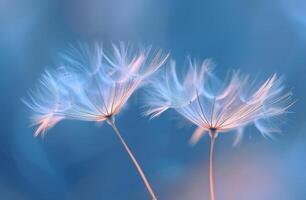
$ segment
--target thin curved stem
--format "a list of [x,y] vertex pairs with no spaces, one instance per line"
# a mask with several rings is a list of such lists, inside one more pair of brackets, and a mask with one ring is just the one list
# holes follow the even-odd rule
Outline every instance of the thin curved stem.
[[211,200],[215,200],[214,184],[213,167],[213,161],[214,149],[214,145],[216,137],[217,132],[211,132],[210,149],[210,168],[209,166],[210,170],[209,172],[210,180],[210,198]]
[[143,171],[140,166],[135,157],[131,151],[129,147],[126,143],[116,126],[113,120],[108,120],[109,124],[111,125],[124,147],[134,164],[138,171],[146,187],[150,194],[152,200],[157,200],[157,199],[154,193],[152,188],[149,183],[149,182],[146,177]]

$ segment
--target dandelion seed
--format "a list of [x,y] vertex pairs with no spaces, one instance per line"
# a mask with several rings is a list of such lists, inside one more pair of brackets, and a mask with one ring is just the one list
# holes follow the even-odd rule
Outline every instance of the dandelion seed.
[[150,116],[153,118],[158,116],[170,108],[177,108],[182,107],[188,104],[192,101],[197,98],[197,91],[202,91],[200,86],[202,86],[204,82],[204,76],[208,71],[208,67],[211,63],[211,60],[206,60],[202,63],[201,67],[197,67],[194,63],[189,60],[189,68],[187,72],[186,71],[186,76],[180,79],[176,71],[176,65],[175,61],[171,60],[169,66],[164,70],[165,76],[159,76],[152,80],[147,88],[147,102],[149,102],[147,111],[145,114]]
[[[63,56],[64,60],[59,69],[60,73],[52,75],[48,73],[44,76],[44,81],[41,83],[46,90],[42,93],[37,93],[35,97],[31,97],[32,103],[25,104],[33,110],[35,118],[35,123],[40,125],[35,134],[36,135],[44,132],[49,128],[53,127],[59,121],[65,119],[69,119],[100,122],[105,121],[111,125],[134,164],[146,186],[153,200],[157,199],[151,187],[140,166],[117,128],[115,124],[115,116],[120,112],[134,92],[144,84],[146,79],[162,66],[169,55],[165,55],[160,51],[155,52],[150,48],[145,50],[135,51],[131,46],[125,46],[122,42],[119,46],[113,45],[110,53],[104,52],[101,45],[97,44],[92,45],[82,45],[78,48],[72,48],[72,50]],[[66,100],[69,104],[68,108],[66,105]],[[48,96],[44,97],[45,92]]]
[[[165,108],[174,108],[180,114],[198,127],[191,138],[191,143],[197,143],[202,136],[207,133],[211,137],[210,154],[210,188],[211,200],[215,200],[213,173],[213,158],[214,144],[218,134],[233,131],[239,132],[234,143],[238,143],[241,140],[243,128],[251,124],[255,124],[259,131],[265,136],[271,136],[272,132],[278,131],[277,127],[272,127],[267,121],[286,113],[288,109],[292,104],[290,92],[284,92],[283,79],[274,75],[269,78],[262,84],[258,87],[249,86],[249,78],[238,73],[234,73],[229,82],[221,87],[212,74],[206,73],[206,77],[200,77],[205,81],[195,82],[188,75],[184,78],[194,83],[187,86],[179,82],[170,86],[166,80],[172,79],[176,79],[176,74],[172,73],[169,78],[169,74],[164,78],[165,82],[152,83],[153,85],[155,98],[148,101],[149,110],[146,112],[154,117],[166,110]],[[168,94],[178,95],[179,97],[184,96],[185,103],[177,106],[168,102],[176,102],[175,98]],[[180,90],[177,90],[177,85],[181,86]],[[159,99],[167,99],[167,101],[162,101]],[[213,87],[218,84],[219,87]]]
[[33,114],[31,118],[32,122],[32,125],[38,126],[35,132],[35,136],[45,133],[49,129],[65,118],[64,111],[70,108],[70,102],[67,96],[67,91],[64,86],[62,82],[61,76],[58,70],[51,72],[47,71],[43,74],[35,91],[30,91],[28,99],[22,99],[23,102],[32,110]]

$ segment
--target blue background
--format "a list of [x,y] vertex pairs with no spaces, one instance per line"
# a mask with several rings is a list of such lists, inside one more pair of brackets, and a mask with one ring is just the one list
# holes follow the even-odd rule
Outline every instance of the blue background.
[[[220,135],[216,144],[215,174],[217,199],[236,200],[306,200],[306,137],[305,133],[306,107],[305,79],[306,55],[306,3],[302,0],[258,0],[254,1],[236,0],[205,1],[201,0],[178,1],[162,0],[84,0],[0,0],[0,91],[0,199],[15,200],[123,200],[138,200],[149,199],[147,191],[125,151],[109,126],[77,121],[63,121],[49,131],[45,138],[33,138],[34,129],[29,126],[29,112],[20,101],[35,84],[43,71],[47,68],[54,68],[59,53],[75,42],[95,40],[105,42],[129,41],[146,45],[151,44],[171,52],[173,58],[182,64],[188,55],[199,59],[212,58],[216,64],[215,73],[222,78],[230,70],[237,69],[261,80],[274,73],[285,75],[287,87],[293,91],[296,102],[282,127],[283,134],[276,136],[276,140],[266,140],[253,128],[247,129],[242,143],[237,147],[232,147],[233,137],[232,133]],[[160,118],[153,120],[143,117],[141,91],[134,95],[126,109],[117,118],[118,126],[140,162],[160,200],[209,200],[208,173],[208,162],[209,140],[205,137],[196,147],[189,147],[188,142],[194,127],[178,117],[174,111],[169,111]]]

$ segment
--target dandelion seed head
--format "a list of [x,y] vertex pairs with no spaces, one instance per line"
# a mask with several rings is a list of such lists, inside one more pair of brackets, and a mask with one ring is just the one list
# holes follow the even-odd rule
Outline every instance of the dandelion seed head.
[[[91,121],[102,121],[106,120],[120,112],[123,107],[134,92],[140,87],[141,87],[147,77],[154,73],[157,69],[161,67],[169,55],[164,55],[161,51],[151,52],[151,49],[137,51],[133,52],[133,48],[125,46],[122,42],[117,46],[112,44],[112,51],[105,53],[101,50],[96,50],[91,53],[93,54],[103,52],[100,61],[103,63],[98,65],[101,67],[93,67],[95,72],[84,70],[77,72],[77,75],[72,75],[75,77],[87,77],[86,86],[87,88],[79,92],[75,96],[75,100],[72,109],[68,110],[68,118]],[[97,54],[94,58],[99,57]]]
[[30,96],[30,102],[24,101],[31,109],[34,114],[34,124],[39,125],[36,135],[44,132],[63,119],[69,119],[100,122],[112,119],[120,112],[134,92],[144,84],[147,78],[162,66],[166,60],[168,56],[161,51],[154,51],[150,48],[142,50],[127,46],[122,43],[118,45],[112,45],[112,51],[104,51],[101,44],[96,43],[92,44],[80,44],[76,47],[71,47],[71,49],[62,55],[63,59],[55,73],[46,72],[39,84],[39,89]]
[[[188,82],[192,84],[183,84],[177,80],[174,84],[169,84],[169,79],[178,80],[175,73],[165,76],[152,84],[153,85],[155,98],[153,99],[149,98],[148,104],[152,107],[146,112],[154,117],[157,116],[169,108],[174,108],[180,114],[198,127],[192,137],[190,142],[194,144],[206,133],[214,132],[223,133],[233,131],[237,132],[237,136],[235,142],[237,144],[241,140],[244,127],[254,124],[261,134],[266,137],[272,137],[272,133],[279,132],[279,130],[274,122],[280,115],[287,113],[288,108],[292,105],[291,92],[286,92],[283,83],[283,78],[276,75],[272,76],[258,86],[254,86],[254,84],[250,84],[250,77],[241,75],[240,72],[234,72],[228,81],[222,83],[211,73],[205,73],[204,77]],[[197,77],[198,73],[192,70],[193,77]],[[185,78],[189,80],[191,75],[187,72]],[[190,70],[195,69],[191,66]]]

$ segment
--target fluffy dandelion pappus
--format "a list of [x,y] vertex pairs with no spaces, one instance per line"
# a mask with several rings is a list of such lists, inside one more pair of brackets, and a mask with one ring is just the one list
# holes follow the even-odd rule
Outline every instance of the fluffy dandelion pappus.
[[[203,70],[207,73],[202,74],[201,81],[195,81],[187,75],[182,83],[188,81],[193,83],[190,85],[185,85],[179,82],[176,78],[177,75],[174,73],[165,75],[163,83],[152,83],[154,98],[149,98],[148,105],[149,109],[146,113],[154,117],[157,116],[169,108],[174,108],[180,114],[198,127],[191,138],[191,142],[195,143],[207,132],[210,137],[210,190],[211,200],[215,200],[213,172],[213,154],[215,141],[219,133],[225,133],[231,131],[238,131],[236,142],[241,139],[243,128],[253,123],[264,136],[271,136],[272,133],[279,130],[267,122],[287,112],[288,108],[292,105],[291,96],[290,92],[284,92],[283,79],[274,75],[267,79],[264,83],[257,87],[250,87],[248,76],[242,76],[238,73],[234,73],[228,83],[222,84],[214,77],[209,70]],[[184,96],[183,100],[186,101],[178,106],[168,102],[176,102],[176,99],[171,96],[171,93]],[[176,79],[176,82],[170,83],[166,80]],[[193,93],[191,92],[193,87]]]
[[64,60],[61,67],[58,69],[59,73],[50,74],[46,72],[41,83],[42,91],[30,96],[30,102],[24,101],[28,107],[32,109],[34,117],[34,124],[39,126],[36,131],[35,135],[43,134],[47,129],[52,127],[61,120],[68,119],[90,121],[100,122],[105,121],[112,127],[133,162],[146,186],[153,200],[157,199],[148,181],[136,159],[129,148],[115,124],[115,117],[123,108],[133,93],[145,83],[146,79],[162,66],[169,56],[159,51],[153,52],[151,48],[137,51],[129,46],[125,46],[122,42],[117,46],[113,44],[111,53],[104,52],[101,45],[96,43],[93,45],[80,45],[80,48],[74,48],[64,56]]
[[190,59],[189,62],[189,67],[184,78],[181,82],[176,71],[176,65],[175,61],[171,60],[169,66],[164,69],[165,76],[158,76],[150,82],[147,91],[147,100],[148,104],[146,105],[149,109],[147,110],[145,114],[151,116],[151,118],[157,117],[168,109],[171,108],[178,108],[188,104],[192,101],[197,98],[197,90],[202,90],[199,86],[203,85],[205,72],[208,72],[208,67],[212,61],[208,60],[205,60],[199,69]]
[[65,118],[63,112],[70,107],[70,102],[67,96],[67,92],[68,92],[64,86],[62,81],[62,77],[58,70],[53,71],[46,71],[42,76],[36,89],[30,92],[28,100],[22,98],[22,100],[33,112],[33,116],[31,117],[32,125],[37,125],[38,127],[36,130],[34,135],[37,136],[46,132],[50,128],[51,128],[59,122]]

